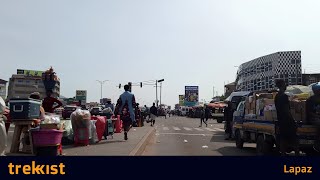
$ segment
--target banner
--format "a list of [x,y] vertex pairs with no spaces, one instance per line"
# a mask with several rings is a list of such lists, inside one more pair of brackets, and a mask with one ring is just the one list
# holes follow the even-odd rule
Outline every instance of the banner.
[[184,106],[185,96],[186,95],[179,95],[179,104],[180,106]]
[[185,106],[195,106],[199,101],[199,87],[197,86],[185,86]]
[[77,90],[76,93],[76,100],[81,101],[81,105],[85,105],[86,104],[87,96],[87,91],[85,90]]
[[44,71],[29,70],[17,69],[17,74],[20,74],[28,76],[32,76],[41,77],[43,72]]

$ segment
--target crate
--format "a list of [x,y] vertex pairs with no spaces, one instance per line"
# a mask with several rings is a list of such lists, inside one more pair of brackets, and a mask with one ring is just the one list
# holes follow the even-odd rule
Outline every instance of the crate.
[[30,120],[35,119],[40,117],[40,109],[41,101],[39,100],[28,98],[26,99],[12,99],[9,101],[10,105],[10,117],[13,121],[20,120]]

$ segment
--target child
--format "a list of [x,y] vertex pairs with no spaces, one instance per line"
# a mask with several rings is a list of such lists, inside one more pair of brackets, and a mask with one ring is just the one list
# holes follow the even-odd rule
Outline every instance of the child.
[[127,133],[128,133],[130,129],[132,124],[132,120],[130,116],[130,112],[129,114],[128,109],[127,107],[124,107],[122,111],[121,118],[122,122],[123,120],[124,136],[124,140],[128,140],[128,138]]

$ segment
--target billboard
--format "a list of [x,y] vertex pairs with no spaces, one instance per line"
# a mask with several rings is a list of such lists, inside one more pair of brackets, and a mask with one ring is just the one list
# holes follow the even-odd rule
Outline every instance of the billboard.
[[28,76],[32,76],[41,77],[43,72],[44,71],[29,70],[17,69],[17,74],[20,74]]
[[193,106],[197,105],[197,104],[199,101],[199,86],[185,86],[185,100],[184,105],[187,106]]
[[76,100],[81,101],[81,105],[82,105],[86,104],[87,96],[87,91],[85,90],[77,90],[76,93]]
[[179,95],[179,104],[180,106],[184,106],[185,96],[186,95]]

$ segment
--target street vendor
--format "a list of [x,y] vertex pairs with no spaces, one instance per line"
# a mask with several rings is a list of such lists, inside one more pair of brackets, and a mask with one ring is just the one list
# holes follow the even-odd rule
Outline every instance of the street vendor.
[[306,104],[306,113],[307,123],[313,125],[318,126],[317,131],[319,141],[317,142],[316,143],[314,147],[316,151],[320,152],[320,84],[318,83],[314,85],[313,84],[312,89],[314,95],[307,99]]
[[297,134],[297,129],[295,121],[290,111],[289,97],[285,93],[287,86],[284,80],[281,79],[276,81],[276,87],[280,88],[275,98],[275,104],[277,112],[278,122],[279,127],[276,133],[277,133],[277,138],[279,142],[281,155],[283,156],[286,155],[287,150],[290,145],[293,149],[294,147],[295,155],[298,156],[299,154],[299,146]]
[[[62,106],[62,103],[57,99],[53,97],[52,98],[53,91],[51,90],[47,90],[47,96],[48,97],[44,98],[42,105],[45,111],[46,112],[50,113],[54,113],[54,110]],[[54,105],[55,103],[59,104],[55,106]]]
[[[40,123],[42,118],[43,119],[44,119],[45,111],[43,107],[41,105],[40,108],[40,115],[38,119],[34,119],[35,125],[41,124]],[[39,92],[35,92],[31,94],[30,97],[30,98],[38,100],[40,100],[40,94]]]

